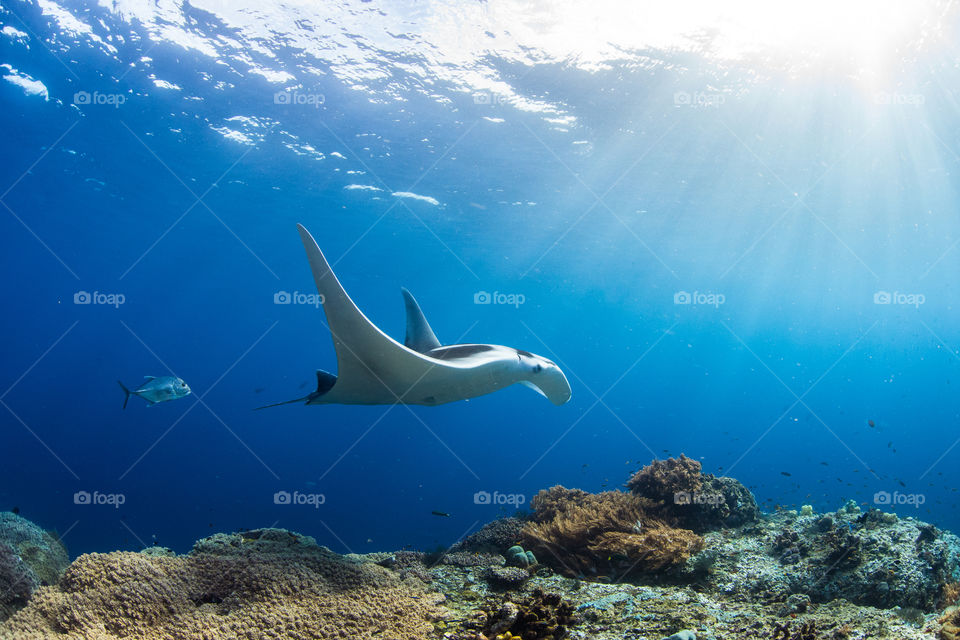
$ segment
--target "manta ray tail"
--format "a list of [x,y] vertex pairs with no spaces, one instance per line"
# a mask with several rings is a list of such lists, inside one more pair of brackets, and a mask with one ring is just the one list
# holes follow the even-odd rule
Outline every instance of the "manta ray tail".
[[299,398],[271,404],[255,408],[254,410],[259,410],[289,404],[304,402],[307,404],[327,393],[333,386],[337,379],[335,375],[329,373],[322,370],[316,370],[317,382],[317,390],[305,396]]
[[118,383],[125,394],[125,397],[123,405],[123,409],[125,410],[129,399],[132,393],[123,383],[118,380]]
[[254,410],[260,410],[273,407],[289,404],[299,403],[305,401],[310,400],[312,394],[306,396],[290,400],[266,405],[254,408]]

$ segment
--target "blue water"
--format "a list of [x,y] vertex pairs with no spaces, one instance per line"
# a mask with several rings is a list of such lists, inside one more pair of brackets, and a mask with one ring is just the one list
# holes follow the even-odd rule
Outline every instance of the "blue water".
[[[524,59],[498,50],[493,33],[487,56],[452,63],[442,55],[449,38],[419,30],[442,5],[332,4],[289,34],[264,29],[259,38],[199,5],[154,5],[179,17],[178,30],[219,51],[219,58],[166,38],[132,7],[2,2],[0,36],[2,149],[0,157],[2,304],[0,319],[0,505],[61,533],[72,554],[161,544],[181,551],[213,532],[274,525],[301,532],[342,553],[449,544],[517,505],[476,504],[477,491],[529,500],[539,490],[559,483],[595,491],[620,487],[641,464],[682,452],[750,486],[763,507],[834,509],[850,498],[873,507],[875,492],[922,497],[922,506],[900,505],[895,510],[960,531],[956,473],[960,417],[954,390],[960,357],[955,276],[960,265],[960,134],[957,126],[954,12],[929,25],[939,35],[907,47],[872,85],[844,70],[723,61],[702,52],[637,46],[592,67],[571,58]],[[336,359],[320,308],[273,304],[276,292],[315,292],[295,223],[308,226],[358,306],[388,334],[403,336],[402,285],[414,292],[441,341],[505,344],[553,358],[568,374],[574,399],[558,408],[521,386],[441,407],[284,406],[256,413],[254,407],[308,394],[317,368],[336,371]],[[153,407],[134,397],[124,412],[117,380],[138,385],[144,375],[179,375],[195,390],[191,397]],[[346,15],[376,23],[371,33],[316,35],[317,48],[306,53],[301,43]],[[323,505],[275,505],[274,494],[323,495]],[[78,292],[122,296],[123,304],[74,304]],[[522,296],[523,304],[474,304],[478,292]],[[77,492],[84,492],[123,504],[74,504]],[[723,304],[675,304],[680,291]],[[504,84],[469,83],[471,71]],[[290,74],[281,79],[251,72],[254,67]],[[875,304],[877,292],[895,293],[891,304]],[[66,14],[90,27],[76,31]]]

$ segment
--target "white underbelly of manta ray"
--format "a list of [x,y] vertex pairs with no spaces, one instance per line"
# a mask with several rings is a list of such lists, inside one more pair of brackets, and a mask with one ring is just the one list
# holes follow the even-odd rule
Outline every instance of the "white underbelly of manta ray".
[[437,405],[484,395],[518,383],[530,387],[559,406],[571,398],[571,389],[563,372],[550,360],[525,351],[503,346],[484,344],[462,344],[441,346],[415,299],[406,289],[402,290],[405,303],[407,324],[404,345],[392,339],[366,318],[349,297],[334,274],[311,234],[299,223],[298,228],[332,334],[338,365],[337,376],[317,370],[318,389],[305,397],[269,405],[267,407],[299,402],[307,404],[397,404]]

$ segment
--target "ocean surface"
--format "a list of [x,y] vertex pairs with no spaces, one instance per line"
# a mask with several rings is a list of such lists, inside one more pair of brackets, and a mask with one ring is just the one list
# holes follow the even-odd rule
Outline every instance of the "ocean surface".
[[[162,545],[181,552],[212,532],[274,526],[305,533],[338,552],[447,546],[498,516],[524,509],[538,490],[559,484],[594,491],[619,488],[640,465],[681,452],[751,487],[762,507],[834,509],[850,499],[958,531],[960,336],[960,149],[957,8],[949,3],[798,3],[775,10],[762,3],[665,3],[644,8],[610,2],[221,2],[215,1],[1,2],[0,7],[0,269],[0,505],[61,534],[71,554]],[[315,388],[315,369],[337,372],[335,353],[295,224],[309,228],[349,294],[372,321],[399,340],[405,332],[401,286],[414,293],[441,342],[504,344],[552,358],[565,372],[574,391],[570,403],[557,407],[522,386],[444,406],[257,406],[303,396]],[[118,380],[133,389],[146,376],[181,376],[194,394],[152,407],[134,396],[125,410]]]

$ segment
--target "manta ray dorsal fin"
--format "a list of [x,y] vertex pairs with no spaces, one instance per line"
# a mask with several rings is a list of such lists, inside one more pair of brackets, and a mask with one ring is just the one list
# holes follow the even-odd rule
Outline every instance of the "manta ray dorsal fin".
[[394,402],[434,368],[444,368],[445,364],[407,348],[385,334],[364,315],[350,298],[336,277],[311,234],[302,225],[297,225],[311,268],[317,288],[323,299],[323,307],[333,339],[338,365],[336,381],[330,391],[316,400],[320,402],[355,402],[370,404]]
[[402,294],[404,299],[406,312],[406,334],[404,344],[409,348],[420,353],[426,353],[441,346],[413,295],[405,288],[401,288]]

